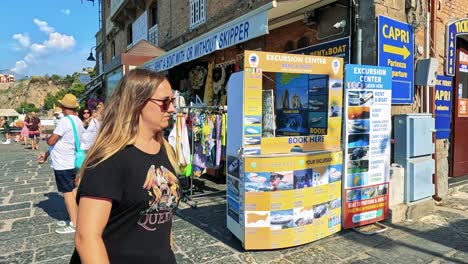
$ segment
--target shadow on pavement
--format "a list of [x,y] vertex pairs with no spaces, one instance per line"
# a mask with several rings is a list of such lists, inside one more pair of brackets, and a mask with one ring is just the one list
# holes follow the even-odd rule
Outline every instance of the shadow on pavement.
[[50,193],[46,193],[43,195],[49,199],[41,201],[35,205],[37,207],[41,209],[49,215],[49,216],[54,218],[58,220],[66,220],[67,211],[65,206],[64,201],[62,196],[55,192],[48,192]]
[[462,256],[468,254],[468,219],[457,218],[449,220],[445,226],[430,224],[422,222],[416,222],[409,224],[386,224],[392,228],[388,231],[368,236],[354,232],[344,235],[343,238],[356,245],[356,247],[362,246],[375,248],[365,253],[389,263],[401,256],[407,258],[405,263],[418,263],[422,260],[430,262],[435,258],[439,258],[450,263],[468,263],[468,259],[461,258],[446,254],[455,250],[459,251]]

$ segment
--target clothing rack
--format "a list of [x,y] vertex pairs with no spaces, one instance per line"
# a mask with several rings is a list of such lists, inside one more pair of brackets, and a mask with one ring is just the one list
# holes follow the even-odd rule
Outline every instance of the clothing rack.
[[[200,194],[193,194],[194,190],[194,183],[193,185],[194,177],[194,173],[192,168],[192,170],[189,177],[184,177],[190,182],[186,184],[189,186],[188,190],[182,192],[182,201],[186,203],[193,208],[197,208],[198,201],[196,201],[192,198],[202,197],[219,193],[226,191],[220,191],[205,193],[202,189]],[[207,110],[220,111],[227,112],[227,106],[209,106],[201,104],[198,101],[195,105],[192,102],[190,106],[182,106],[177,108],[177,114],[188,114],[193,124],[193,120],[191,114],[193,109],[202,110]],[[190,148],[191,150],[192,159],[191,161],[193,167],[193,157],[195,154],[195,144],[193,131],[192,131]],[[183,110],[189,110],[188,111]]]
[[229,65],[235,64],[236,63],[236,59],[234,59],[220,63],[217,64],[213,67],[216,68],[225,67]]

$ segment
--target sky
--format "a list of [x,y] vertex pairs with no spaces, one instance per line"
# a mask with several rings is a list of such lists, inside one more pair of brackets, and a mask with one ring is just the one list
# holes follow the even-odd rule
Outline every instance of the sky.
[[[85,67],[94,67],[95,63],[86,60],[92,47],[96,45],[95,34],[99,30],[98,11],[98,0],[94,3],[88,0],[1,0],[0,28],[0,70],[9,69],[26,76],[52,74],[66,75],[81,71]],[[95,57],[95,49],[91,50]]]

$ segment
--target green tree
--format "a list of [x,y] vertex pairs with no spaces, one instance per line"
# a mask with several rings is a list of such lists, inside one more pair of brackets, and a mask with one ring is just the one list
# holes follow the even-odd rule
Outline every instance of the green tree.
[[14,109],[19,113],[40,112],[39,111],[39,110],[34,104],[25,102],[22,102],[19,108]]
[[47,93],[47,95],[45,99],[44,100],[44,109],[47,110],[55,108],[53,107],[59,105],[57,97],[51,94],[52,93]]
[[70,93],[74,95],[78,98],[84,93],[85,89],[84,84],[80,83],[81,82],[77,82],[72,85],[72,86],[69,90]]

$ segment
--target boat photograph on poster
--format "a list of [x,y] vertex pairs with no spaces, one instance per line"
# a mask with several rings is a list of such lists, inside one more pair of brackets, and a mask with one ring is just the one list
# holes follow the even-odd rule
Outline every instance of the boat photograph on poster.
[[248,192],[266,192],[270,191],[270,178],[271,174],[269,173],[256,173],[252,172],[250,173],[245,173],[245,179],[244,177],[245,187],[245,191]]

